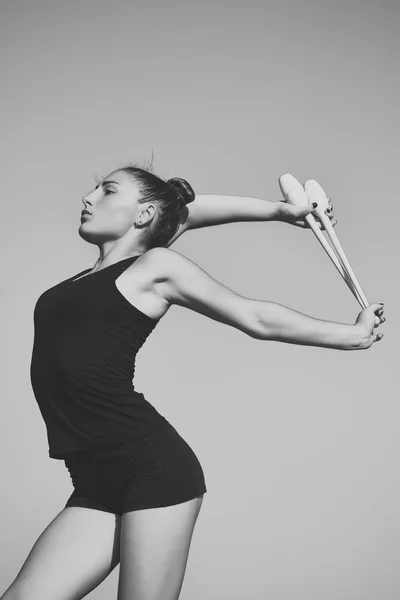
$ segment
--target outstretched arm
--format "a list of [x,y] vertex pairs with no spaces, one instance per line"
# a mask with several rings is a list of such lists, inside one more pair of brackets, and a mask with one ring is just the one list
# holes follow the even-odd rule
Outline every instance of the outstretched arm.
[[[234,222],[257,221],[279,221],[289,223],[304,228],[310,228],[304,218],[314,210],[310,203],[302,207],[295,207],[283,200],[279,201],[271,201],[250,197],[223,195],[196,195],[196,199],[182,209],[182,219],[178,230],[170,240],[168,247],[183,233],[188,230]],[[337,225],[334,217],[333,206],[327,214],[331,220],[332,226]],[[318,215],[314,215],[320,228],[325,229],[318,219]]]
[[271,340],[295,344],[316,346],[344,350],[366,349],[381,338],[383,334],[374,334],[374,328],[383,322],[383,305],[376,303],[370,305],[360,313],[354,325],[334,322],[317,319],[273,302],[248,298],[236,293],[210,276],[194,262],[179,253],[165,248],[157,247],[146,252],[140,260],[145,261],[154,281],[154,291],[168,304],[175,304],[191,309],[208,317],[236,328],[258,340]]
[[284,200],[280,201],[270,201],[258,198],[226,195],[196,195],[195,200],[187,206],[189,213],[190,229],[233,222],[252,221],[279,221],[290,222],[299,226],[306,227],[304,217],[312,211],[311,205],[299,208],[287,204]]

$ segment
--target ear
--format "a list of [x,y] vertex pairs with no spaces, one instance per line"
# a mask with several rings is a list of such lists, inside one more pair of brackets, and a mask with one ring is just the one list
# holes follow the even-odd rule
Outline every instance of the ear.
[[154,203],[150,202],[148,203],[143,204],[145,205],[141,205],[140,211],[137,217],[136,221],[139,225],[143,225],[152,221],[156,214],[156,206]]

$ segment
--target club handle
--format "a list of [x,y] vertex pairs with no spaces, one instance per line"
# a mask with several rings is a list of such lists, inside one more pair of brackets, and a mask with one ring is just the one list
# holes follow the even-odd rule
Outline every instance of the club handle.
[[359,283],[349,262],[338,238],[328,217],[325,214],[322,218],[323,224],[329,236],[334,244],[335,248],[344,267],[347,271],[351,280],[352,280],[354,286],[361,298],[363,302],[365,308],[369,306],[369,303]]
[[326,209],[330,208],[329,200],[323,187],[315,179],[308,179],[304,185],[304,189],[309,198],[309,202],[317,202],[318,206],[315,210],[315,214],[317,215],[324,226],[327,234],[337,255],[353,286],[362,300],[365,309],[369,305],[368,301],[353,271],[329,218],[326,213]]
[[308,215],[305,219],[308,223],[313,232],[329,257],[340,274],[348,286],[355,298],[363,309],[366,307],[363,302],[363,301],[358,292],[354,287],[350,278],[348,274],[344,269],[342,265],[331,247],[324,236],[322,232],[319,228],[315,219],[312,215]]

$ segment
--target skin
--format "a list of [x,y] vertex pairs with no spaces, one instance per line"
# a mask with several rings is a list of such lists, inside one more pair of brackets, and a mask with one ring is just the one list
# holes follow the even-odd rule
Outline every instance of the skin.
[[[173,303],[180,305],[237,328],[255,338],[347,350],[368,348],[384,335],[373,330],[384,321],[382,303],[373,303],[359,314],[354,325],[336,323],[315,319],[286,307],[269,302],[243,297],[216,281],[192,261],[167,247],[147,250],[144,238],[147,228],[152,228],[157,218],[157,202],[139,203],[140,189],[132,177],[123,171],[114,171],[104,178],[101,184],[83,198],[84,205],[92,214],[83,218],[79,230],[80,237],[98,246],[100,255],[91,273],[129,256],[140,256],[119,278],[120,290],[132,303],[153,318],[161,318]],[[314,210],[312,206],[295,207],[284,202],[271,202],[250,198],[215,196],[201,196],[182,210],[182,219],[178,230],[166,246],[170,245],[184,232],[190,229],[240,220],[280,220],[300,227],[307,226],[304,218]],[[333,221],[333,206],[328,215]]]

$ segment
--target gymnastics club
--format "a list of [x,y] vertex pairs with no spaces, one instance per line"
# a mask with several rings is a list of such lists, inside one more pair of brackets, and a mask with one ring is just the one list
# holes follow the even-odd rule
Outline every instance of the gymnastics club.
[[367,307],[369,303],[353,271],[329,218],[324,211],[329,207],[329,201],[323,188],[317,181],[310,179],[304,184],[304,188],[311,203],[317,202],[318,206],[315,211],[323,224],[328,235],[344,268],[347,272],[352,283],[359,295],[364,305],[363,308]]
[[[349,273],[344,268],[320,229],[313,215],[309,214],[305,218],[313,232],[335,266],[347,284],[349,288],[363,309],[368,306],[368,302],[364,300],[357,288]],[[292,175],[287,173],[279,178],[279,183],[283,197],[291,204],[297,206],[302,206],[309,202],[309,196],[299,181]],[[315,185],[313,189],[313,184],[307,184],[311,191],[315,191]],[[330,224],[329,217],[327,218],[322,208],[323,215]],[[320,196],[318,193],[318,203],[320,200]]]

